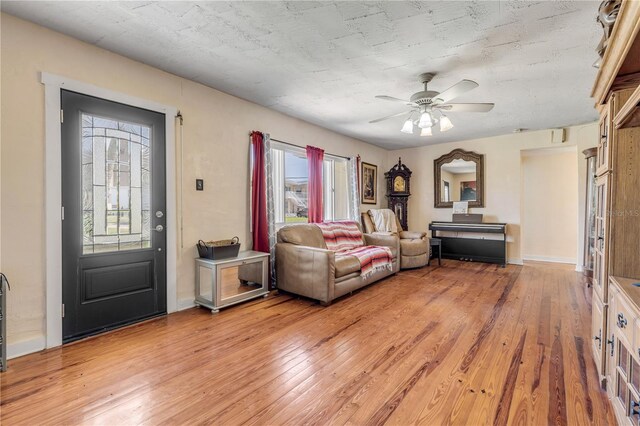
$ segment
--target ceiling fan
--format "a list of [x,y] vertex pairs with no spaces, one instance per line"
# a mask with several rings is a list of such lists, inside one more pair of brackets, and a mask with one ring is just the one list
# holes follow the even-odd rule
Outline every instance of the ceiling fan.
[[[462,80],[441,93],[432,90],[428,90],[427,85],[434,78],[435,73],[425,73],[420,75],[420,80],[424,85],[424,90],[414,93],[408,101],[389,96],[382,95],[374,96],[379,99],[402,103],[410,107],[409,114],[400,132],[412,134],[414,125],[418,126],[421,130],[420,136],[432,136],[432,127],[437,123],[440,123],[440,131],[445,132],[453,128],[453,124],[443,112],[488,112],[494,107],[494,103],[449,103],[449,101],[477,87],[479,83],[469,80]],[[407,110],[402,112],[370,121],[369,123],[376,123],[391,118],[407,114]]]

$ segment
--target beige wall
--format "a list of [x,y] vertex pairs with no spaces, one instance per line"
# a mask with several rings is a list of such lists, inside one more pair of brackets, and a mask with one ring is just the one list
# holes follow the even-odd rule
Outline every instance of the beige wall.
[[448,201],[454,201],[454,196],[453,192],[454,184],[454,175],[451,173],[445,170],[441,170],[441,180],[440,185],[441,197],[444,197],[445,191],[445,187],[444,183],[447,182],[449,183],[450,196],[450,200]]
[[[550,148],[560,146],[577,145],[580,151],[596,144],[598,136],[597,123],[568,127],[565,144],[551,144],[551,130],[534,131],[466,141],[432,145],[422,147],[399,150],[389,152],[389,161],[401,155],[403,162],[413,171],[411,184],[412,196],[409,200],[409,228],[426,230],[432,220],[451,220],[452,208],[434,208],[434,177],[433,160],[457,148],[478,152],[485,155],[485,208],[470,208],[470,212],[484,214],[484,222],[508,222],[508,257],[513,264],[522,262],[521,247],[521,199],[522,195],[521,174],[521,151],[529,149]],[[580,227],[584,222],[584,190],[585,172],[583,155],[579,151],[574,158],[578,166],[578,184],[575,190],[578,194],[579,204],[577,226],[578,230],[575,243],[580,257],[582,232]]]
[[[44,88],[40,81],[39,72],[52,73],[112,90],[178,108],[184,117],[184,249],[179,251],[177,270],[178,299],[187,302],[193,298],[195,243],[198,239],[221,239],[239,235],[245,249],[249,249],[248,166],[249,130],[259,130],[270,133],[272,137],[304,146],[308,144],[322,147],[329,153],[347,156],[361,154],[362,160],[379,166],[378,197],[380,203],[385,203],[383,175],[387,155],[385,150],[290,117],[76,40],[2,13],[1,30],[2,67],[1,72],[1,230],[0,244],[3,270],[11,279],[12,289],[8,299],[8,339],[10,345],[21,341],[40,338],[44,335],[45,301],[45,263],[44,220],[45,216],[44,169]],[[195,178],[205,179],[205,191],[195,192]]]
[[522,255],[523,259],[562,261],[575,264],[578,250],[576,242],[578,233],[578,164],[576,160],[577,152],[575,146],[570,150],[542,150],[522,151]]

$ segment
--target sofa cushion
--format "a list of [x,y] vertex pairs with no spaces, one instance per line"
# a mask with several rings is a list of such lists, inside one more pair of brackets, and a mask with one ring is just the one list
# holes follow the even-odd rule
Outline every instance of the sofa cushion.
[[339,278],[352,273],[361,271],[360,264],[358,259],[354,256],[350,255],[344,256],[336,256],[335,261],[335,277]]
[[416,256],[425,254],[429,252],[429,243],[427,240],[419,239],[401,239],[400,242],[401,252],[402,256]]
[[291,244],[307,246],[324,249],[327,249],[322,232],[319,227],[314,224],[299,224],[295,225],[291,225],[285,226],[279,230],[277,236],[278,242],[291,243]]

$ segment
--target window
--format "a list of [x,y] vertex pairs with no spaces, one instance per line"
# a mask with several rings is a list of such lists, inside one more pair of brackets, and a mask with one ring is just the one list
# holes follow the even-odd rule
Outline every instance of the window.
[[349,164],[346,159],[325,154],[324,159],[323,182],[324,200],[323,198],[324,216],[325,221],[341,220],[345,220],[349,219],[350,202],[349,185]]
[[[292,223],[308,223],[308,170],[306,153],[304,149],[278,143],[272,141],[272,172],[275,218],[276,224],[280,226]],[[349,164],[346,159],[325,154],[323,172],[323,203],[325,220],[344,220],[349,218],[350,199],[349,192]]]

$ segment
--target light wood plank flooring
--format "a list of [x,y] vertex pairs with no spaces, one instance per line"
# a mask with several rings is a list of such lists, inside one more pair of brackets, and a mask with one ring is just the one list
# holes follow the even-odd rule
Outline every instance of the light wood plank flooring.
[[208,310],[195,308],[59,348],[9,361],[9,371],[0,375],[0,421],[1,425],[30,424],[255,424],[422,424],[426,425],[449,424],[616,424],[604,392],[600,391],[590,350],[590,292],[583,279],[568,266],[539,263],[503,268],[492,265],[444,260],[443,265],[402,272],[340,300],[326,308],[308,300],[279,295],[235,306],[212,316]]

